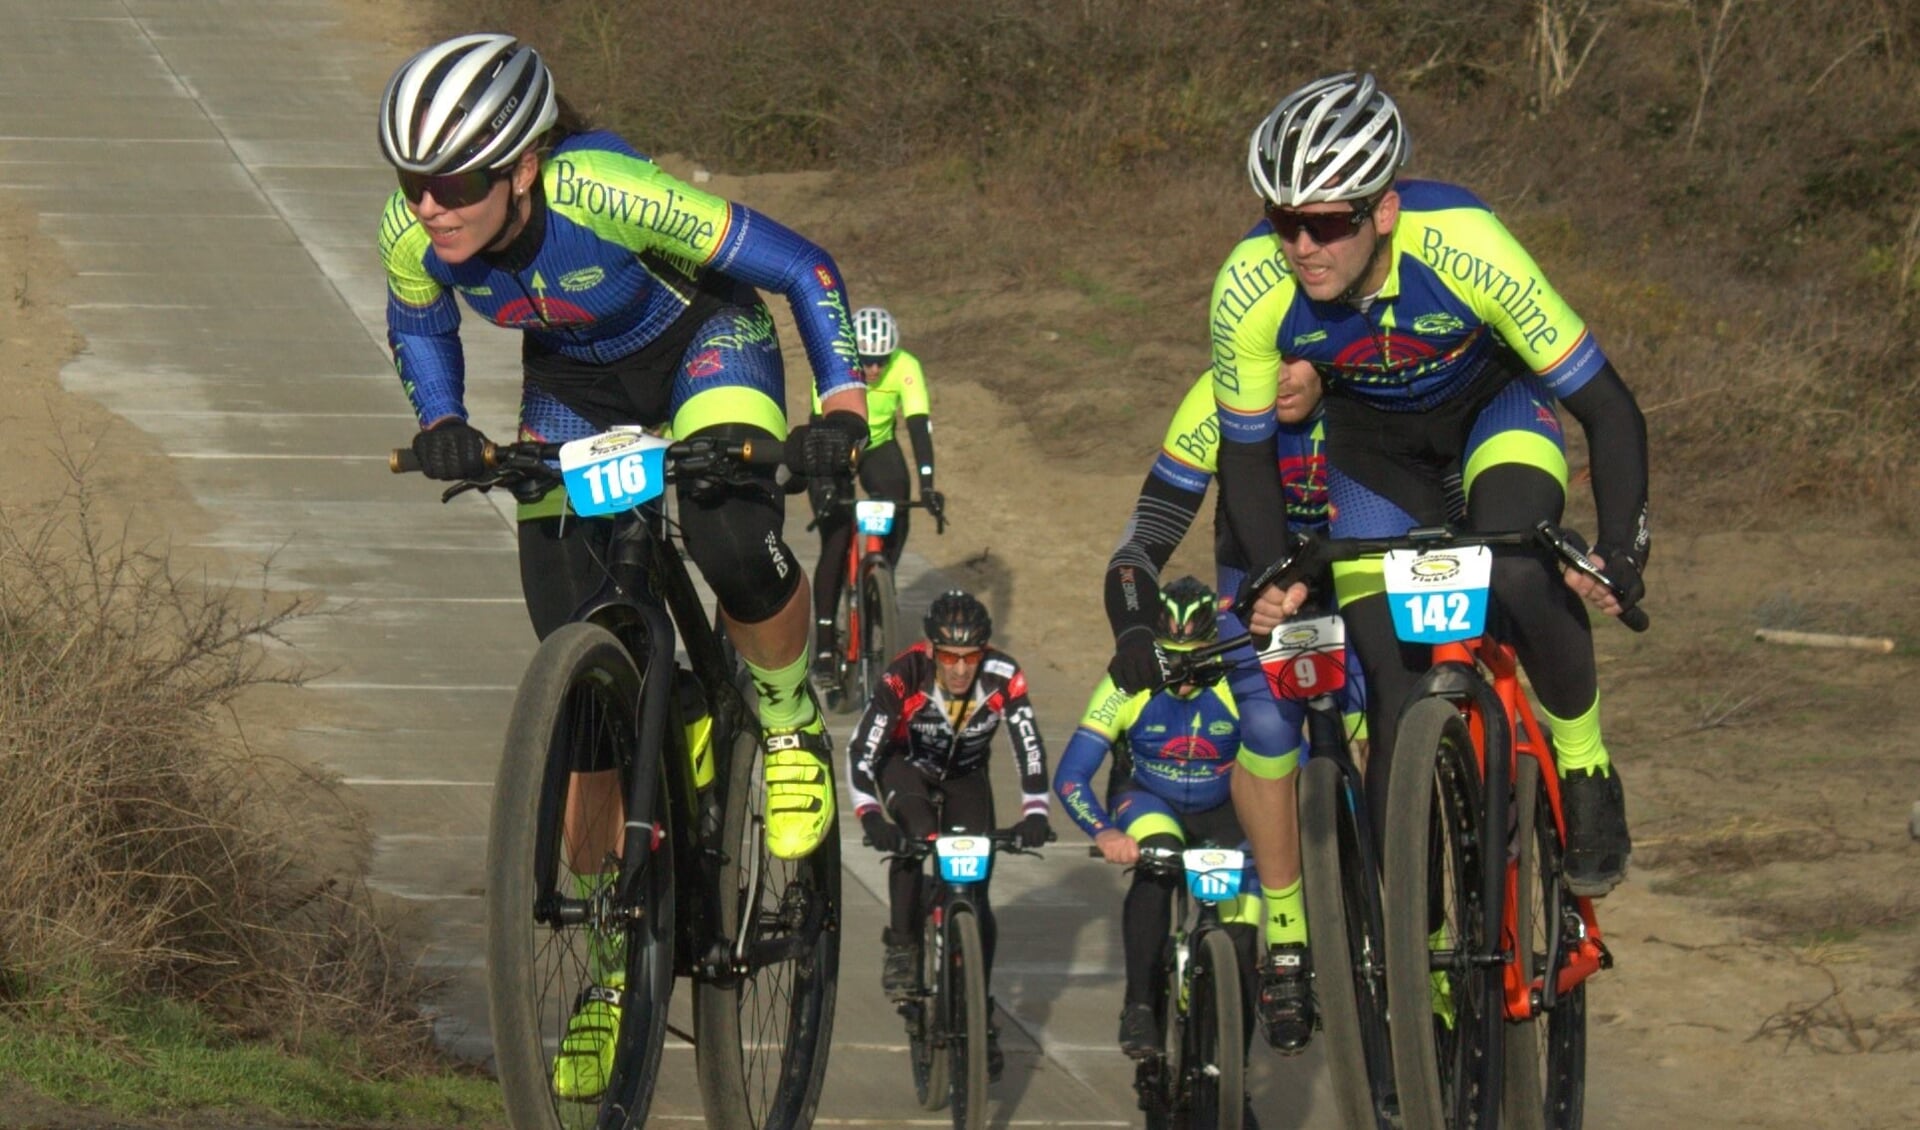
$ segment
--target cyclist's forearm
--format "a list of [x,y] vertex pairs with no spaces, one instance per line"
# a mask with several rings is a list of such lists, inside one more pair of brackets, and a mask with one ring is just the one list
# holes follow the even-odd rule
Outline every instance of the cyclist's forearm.
[[1109,752],[1111,745],[1104,737],[1082,727],[1076,731],[1062,754],[1054,782],[1054,791],[1068,817],[1091,838],[1112,827],[1108,814],[1099,801],[1092,785],[1093,774]]
[[918,482],[923,493],[931,488],[934,480],[934,451],[931,436],[930,417],[924,414],[906,416],[905,422],[914,455]]
[[1287,550],[1287,512],[1272,439],[1242,443],[1222,438],[1219,456],[1219,481],[1222,505],[1232,533],[1247,556],[1250,571],[1257,571],[1282,558]]
[[1203,504],[1205,496],[1172,485],[1150,473],[1138,495],[1120,541],[1109,560],[1105,581],[1105,607],[1115,637],[1132,626],[1151,626],[1157,605],[1158,575],[1190,529]]
[[1644,563],[1648,545],[1646,520],[1648,493],[1648,465],[1646,424],[1634,398],[1609,362],[1597,375],[1563,401],[1587,434],[1598,523],[1596,541],[1636,551]]
[[1022,690],[1010,698],[1005,717],[1023,793],[1023,814],[1031,814],[1037,797],[1039,811],[1044,813],[1047,804],[1048,782],[1045,752],[1034,711],[1025,694]]

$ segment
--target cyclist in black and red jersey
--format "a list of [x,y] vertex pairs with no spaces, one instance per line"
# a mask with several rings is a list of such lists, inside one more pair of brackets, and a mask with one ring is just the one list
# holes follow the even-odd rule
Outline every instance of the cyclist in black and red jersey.
[[[1284,497],[1274,458],[1276,377],[1285,363],[1303,359],[1319,370],[1326,387],[1328,482],[1335,537],[1391,536],[1447,519],[1445,472],[1457,466],[1464,480],[1467,528],[1478,531],[1525,529],[1563,514],[1569,473],[1557,405],[1581,424],[1590,450],[1598,527],[1595,556],[1631,602],[1640,598],[1648,547],[1646,423],[1632,395],[1579,318],[1486,205],[1457,185],[1395,179],[1410,149],[1398,108],[1369,75],[1341,74],[1315,81],[1284,98],[1253,133],[1247,167],[1266,213],[1227,258],[1216,279],[1210,312],[1214,381],[1222,434],[1219,464],[1223,509],[1252,562],[1276,560],[1285,549]],[[1616,616],[1622,603],[1575,575],[1559,580],[1551,554],[1495,550],[1492,587],[1514,630],[1514,644],[1553,733],[1567,822],[1566,876],[1578,895],[1603,895],[1624,877],[1631,849],[1620,779],[1601,737],[1591,630],[1581,598]],[[1379,557],[1334,567],[1335,591],[1368,680],[1374,755],[1367,766],[1368,794],[1380,829],[1397,716],[1427,661],[1426,649],[1400,645],[1390,621]],[[1302,593],[1262,593],[1249,626],[1265,631],[1290,612]]]
[[[1039,847],[1050,838],[1047,761],[1023,672],[1012,656],[988,646],[993,626],[987,608],[967,592],[953,589],[934,600],[924,621],[926,637],[893,660],[851,734],[847,760],[853,807],[871,844],[882,853],[946,832],[986,833],[995,829],[994,803],[987,769],[992,737],[1005,719],[1020,779],[1022,818],[1017,825],[1022,847]],[[881,983],[890,997],[911,991],[919,961],[921,861],[895,858],[889,872],[890,924],[882,934],[886,951]],[[998,932],[984,883],[977,902],[989,984]],[[1004,1065],[996,1030],[989,1030],[989,1074],[997,1079]]]

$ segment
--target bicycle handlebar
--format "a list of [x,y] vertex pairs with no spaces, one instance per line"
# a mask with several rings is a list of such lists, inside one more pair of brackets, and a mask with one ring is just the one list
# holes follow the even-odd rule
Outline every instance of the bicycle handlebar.
[[1604,585],[1624,606],[1619,619],[1634,632],[1644,632],[1650,625],[1649,616],[1635,604],[1628,603],[1619,586],[1588,558],[1578,536],[1544,519],[1531,530],[1484,533],[1456,530],[1446,527],[1418,527],[1396,537],[1335,539],[1304,531],[1294,533],[1291,554],[1253,576],[1234,608],[1244,623],[1248,621],[1255,595],[1270,585],[1286,586],[1308,579],[1330,564],[1405,549],[1424,550],[1486,546],[1496,548],[1548,548],[1568,566]]
[[[673,443],[666,451],[670,469],[695,475],[734,466],[770,468],[789,465],[784,442],[772,439],[734,442],[703,436]],[[486,443],[484,450],[484,460],[489,468],[501,473],[514,472],[526,477],[559,480],[560,474],[549,462],[558,459],[560,444],[526,441],[507,444]],[[419,472],[422,468],[412,447],[390,449],[389,468],[395,474]]]
[[[1020,846],[1018,828],[1006,828],[979,835],[990,840],[994,851],[1007,854],[1041,857],[1041,851]],[[907,840],[898,851],[883,853],[889,858],[897,858],[918,861],[933,853],[934,843],[932,839],[920,840]],[[1050,829],[1046,843],[1053,843],[1058,839],[1057,834]],[[866,847],[872,847],[871,838],[863,834],[861,844]],[[947,833],[957,835],[974,833]]]

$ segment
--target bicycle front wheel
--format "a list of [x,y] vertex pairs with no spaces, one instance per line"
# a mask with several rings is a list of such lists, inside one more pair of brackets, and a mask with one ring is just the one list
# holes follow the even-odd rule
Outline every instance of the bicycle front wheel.
[[862,631],[859,688],[861,710],[871,698],[887,665],[904,646],[893,568],[882,556],[872,555],[863,563],[860,576],[861,625]]
[[765,846],[765,781],[757,731],[749,724],[727,737],[723,828],[719,848],[724,856],[719,878],[720,930],[730,951],[726,974],[698,982],[695,1000],[696,1054],[705,1114],[709,1125],[735,1130],[800,1130],[811,1125],[827,1064],[835,1002],[839,952],[840,844],[834,829],[814,852],[801,860],[779,860]]
[[[496,782],[488,845],[487,944],[489,1001],[496,1062],[510,1122],[518,1130],[636,1126],[645,1122],[660,1063],[673,984],[675,900],[670,795],[662,772],[655,812],[632,817],[653,822],[663,831],[639,887],[642,902],[629,913],[617,905],[614,888],[625,801],[639,745],[642,675],[623,643],[599,626],[579,623],[563,626],[544,641],[530,663],[516,698]],[[606,1071],[569,1029],[576,1012],[604,1027],[611,1014],[589,1017],[587,990],[594,985],[620,993],[612,1070]],[[570,1041],[567,1066],[555,1075],[563,1043]]]
[[1189,1010],[1185,1032],[1186,1050],[1182,1058],[1190,1126],[1241,1130],[1245,1101],[1244,1013],[1238,959],[1231,938],[1223,929],[1207,929],[1192,957]]
[[1393,1121],[1382,1108],[1393,1087],[1383,949],[1384,928],[1379,919],[1378,880],[1361,851],[1355,811],[1366,802],[1334,760],[1315,757],[1300,770],[1299,802],[1303,873],[1314,967],[1314,990],[1319,1005],[1336,1100],[1346,1127],[1389,1127]]
[[[1558,997],[1553,1008],[1525,1023],[1506,1029],[1503,1125],[1524,1130],[1579,1130],[1583,1122],[1586,1038],[1585,982]],[[1516,813],[1520,844],[1516,893],[1516,958],[1522,980],[1529,984],[1556,973],[1545,968],[1554,931],[1561,931],[1561,953],[1569,952],[1580,936],[1577,904],[1560,873],[1561,847],[1538,761],[1522,756],[1515,777]]]
[[932,896],[929,892],[921,939],[921,982],[924,992],[905,1005],[911,1062],[917,1101],[924,1110],[935,1111],[946,1105],[949,1098],[948,1057],[941,1041],[942,1019],[948,1004],[943,998],[941,973],[945,963],[946,946],[941,918],[933,908]]
[[1388,994],[1393,1013],[1392,1046],[1396,1082],[1404,1123],[1408,1130],[1476,1130],[1496,1124],[1502,1051],[1501,970],[1483,959],[1497,950],[1482,897],[1482,867],[1505,864],[1504,831],[1495,840],[1503,847],[1494,861],[1484,856],[1480,780],[1469,730],[1454,704],[1438,697],[1416,702],[1402,718],[1389,780],[1385,860],[1385,920]]
[[947,924],[948,936],[946,985],[950,995],[947,1015],[950,1019],[948,1050],[952,1121],[955,1130],[984,1130],[987,1118],[988,1058],[988,1006],[984,946],[976,916],[970,911],[950,914]]

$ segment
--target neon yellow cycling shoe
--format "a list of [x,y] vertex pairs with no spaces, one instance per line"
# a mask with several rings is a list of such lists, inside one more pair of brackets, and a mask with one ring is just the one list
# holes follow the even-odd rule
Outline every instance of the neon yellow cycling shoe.
[[572,1017],[554,1062],[553,1091],[558,1098],[569,1101],[586,1102],[597,1100],[606,1089],[613,1065],[622,1010],[621,1002],[624,977],[617,977],[618,985],[593,985],[583,993]]
[[766,819],[767,849],[777,858],[792,860],[805,857],[818,847],[835,823],[834,791],[828,759],[829,742],[821,722],[817,718],[797,729],[769,731],[765,738]]

